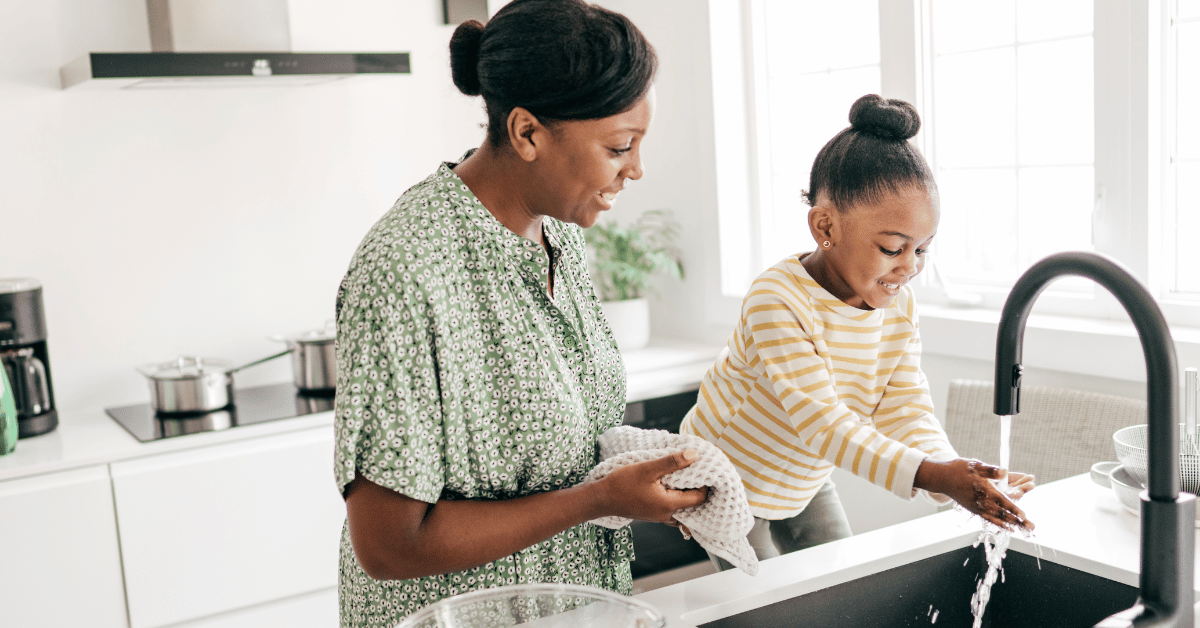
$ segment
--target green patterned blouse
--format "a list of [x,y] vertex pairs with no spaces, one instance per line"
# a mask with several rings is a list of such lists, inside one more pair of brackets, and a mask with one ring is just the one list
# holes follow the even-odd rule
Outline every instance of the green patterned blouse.
[[[626,373],[587,272],[582,229],[546,217],[542,226],[552,253],[504,228],[445,163],[434,174],[405,192],[361,242],[338,292],[336,435],[335,474],[341,490],[358,474],[379,485],[424,502],[465,499],[502,500],[574,486],[597,464],[597,435],[622,421]],[[408,580],[380,581],[367,576],[356,559],[345,526],[341,537],[339,594],[342,627],[390,627],[405,616],[442,598],[478,589],[518,583],[555,582],[591,585],[629,594],[633,553],[628,527],[614,532],[585,522],[519,552],[469,570]],[[550,264],[554,264],[554,298],[546,290]]]

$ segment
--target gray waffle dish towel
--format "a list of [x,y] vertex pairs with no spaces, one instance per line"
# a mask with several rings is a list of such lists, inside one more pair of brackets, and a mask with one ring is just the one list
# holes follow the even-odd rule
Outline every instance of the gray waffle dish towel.
[[[697,452],[697,459],[689,466],[662,477],[663,486],[674,489],[709,488],[707,501],[698,506],[681,510],[674,515],[675,519],[688,528],[697,542],[708,551],[723,558],[749,575],[757,575],[758,559],[746,537],[754,523],[741,478],[728,458],[720,449],[699,437],[672,433],[662,430],[647,430],[629,426],[618,426],[608,430],[599,437],[601,462],[585,477],[584,484],[600,480],[616,469],[626,465],[658,459],[690,448]],[[592,520],[591,523],[613,529],[628,525],[630,518],[611,516]]]

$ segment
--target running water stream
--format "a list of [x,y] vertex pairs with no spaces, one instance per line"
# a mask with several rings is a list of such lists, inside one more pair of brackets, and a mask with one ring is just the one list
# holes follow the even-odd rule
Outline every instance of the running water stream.
[[[1001,468],[1007,470],[1010,468],[1011,416],[1000,416],[1000,424],[999,463]],[[1002,493],[1007,495],[1009,487],[1007,473],[1004,478],[1000,480],[998,487]]]
[[[1001,564],[1008,548],[1011,537],[1011,531],[983,521],[983,529],[973,546],[978,547],[982,542],[987,563],[987,572],[977,583],[977,589],[971,600],[971,606],[974,618],[973,628],[981,628],[983,618],[990,595],[991,588],[998,578],[1003,582],[1003,570]],[[1000,468],[1007,470],[1010,466],[1010,450],[1011,416],[1000,416]],[[1007,475],[998,482],[998,489],[1007,496],[1009,488]]]

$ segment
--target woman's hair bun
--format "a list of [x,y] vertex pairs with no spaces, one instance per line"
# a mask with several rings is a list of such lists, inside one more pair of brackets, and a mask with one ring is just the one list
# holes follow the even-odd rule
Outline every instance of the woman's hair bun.
[[916,135],[920,128],[920,118],[914,106],[905,101],[897,99],[885,99],[878,95],[870,94],[858,99],[851,107],[849,117],[852,128],[856,131],[887,140],[906,140]]
[[460,24],[455,30],[449,43],[452,80],[461,92],[469,96],[475,96],[481,94],[481,88],[478,69],[481,42],[483,31],[483,26],[478,20],[470,20]]

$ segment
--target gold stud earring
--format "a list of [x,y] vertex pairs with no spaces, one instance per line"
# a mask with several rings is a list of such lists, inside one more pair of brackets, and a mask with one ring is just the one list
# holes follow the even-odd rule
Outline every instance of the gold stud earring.
[[831,242],[827,240],[822,243],[823,248],[827,249],[831,247]]

